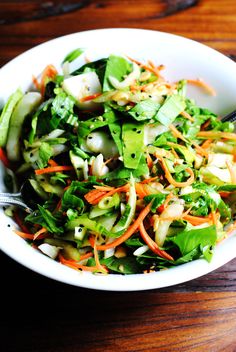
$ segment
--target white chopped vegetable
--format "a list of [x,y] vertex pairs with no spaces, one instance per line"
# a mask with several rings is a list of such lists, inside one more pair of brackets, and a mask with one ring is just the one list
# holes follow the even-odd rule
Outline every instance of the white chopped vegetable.
[[80,109],[86,109],[93,110],[99,107],[99,104],[94,102],[91,100],[87,101],[83,101],[83,98],[96,94],[101,93],[102,89],[98,76],[95,72],[88,72],[76,76],[70,77],[64,80],[62,86],[66,93],[74,97],[76,101],[77,105]]
[[[166,207],[166,208],[161,214],[159,218],[158,226],[156,226],[155,233],[155,241],[159,246],[163,246],[164,243],[168,232],[168,230],[173,220],[163,220],[166,218],[180,218],[184,210],[184,206],[178,201],[177,203],[177,201]],[[155,227],[155,222],[154,224],[154,229]]]
[[207,183],[219,185],[223,185],[225,183],[231,183],[231,177],[230,173],[228,169],[222,169],[215,166],[208,166],[204,168],[201,168],[201,174],[203,177],[203,181]]
[[93,161],[92,165],[91,170],[93,176],[102,176],[108,173],[109,171],[109,169],[104,163],[103,155],[101,154],[99,154]]
[[146,124],[144,128],[144,145],[148,145],[153,143],[158,135],[160,135],[169,130],[169,128],[161,124],[155,124],[157,125],[150,124]]
[[115,252],[115,248],[111,248],[104,251],[104,258],[108,258],[113,256]]
[[74,168],[78,179],[87,179],[88,177],[88,162],[82,158],[78,156],[72,151],[70,151],[69,154],[71,162]]
[[18,161],[20,158],[20,138],[22,127],[26,117],[38,106],[42,98],[40,93],[36,92],[30,92],[25,94],[16,106],[10,119],[10,122],[8,134],[6,147],[8,158],[12,161]]
[[227,168],[227,162],[233,162],[234,157],[232,154],[216,153],[209,153],[208,160],[208,165],[211,166],[215,166],[221,168]]
[[135,63],[133,63],[133,70],[122,82],[118,81],[115,77],[111,76],[109,76],[109,80],[113,87],[117,89],[123,89],[131,85],[134,81],[140,77],[140,67]]
[[77,226],[79,227],[75,227],[74,238],[78,240],[82,240],[81,241],[83,240],[85,235],[87,231],[87,229],[83,226]]
[[149,247],[146,245],[144,245],[136,249],[133,253],[134,256],[140,256],[146,252],[148,251]]
[[131,173],[130,180],[130,185],[129,194],[129,198],[127,203],[130,208],[127,218],[124,224],[123,225],[123,221],[121,225],[119,222],[113,227],[113,232],[116,232],[121,231],[128,227],[131,223],[134,217],[136,209],[136,204],[137,198],[135,186],[135,181]]
[[192,186],[190,185],[191,186],[182,187],[180,190],[180,194],[181,196],[184,195],[194,192],[194,190]]
[[98,132],[93,132],[88,135],[85,144],[85,149],[90,152],[98,153],[102,153],[106,160],[107,159],[119,155],[118,150],[116,145],[112,138],[106,133],[101,131]]
[[47,243],[44,243],[40,245],[39,244],[38,248],[40,251],[49,257],[53,259],[55,259],[57,256],[61,248],[61,247],[54,246]]
[[44,141],[57,138],[61,136],[65,131],[66,130],[60,129],[56,129],[54,130],[47,135],[44,139]]

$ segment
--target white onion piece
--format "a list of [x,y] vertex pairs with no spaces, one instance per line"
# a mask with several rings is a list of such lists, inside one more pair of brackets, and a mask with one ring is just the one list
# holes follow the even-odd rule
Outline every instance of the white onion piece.
[[133,253],[134,256],[140,256],[146,252],[148,251],[149,247],[146,245],[144,245],[136,249]]
[[109,80],[113,87],[117,89],[123,89],[131,85],[134,81],[140,77],[140,67],[135,63],[133,63],[133,70],[122,82],[118,81],[115,77],[111,76],[109,76]]
[[103,155],[101,154],[99,154],[93,161],[91,169],[92,173],[92,175],[97,176],[102,176],[109,172],[109,168],[104,164]]
[[166,209],[160,214],[158,225],[155,231],[155,241],[159,246],[163,246],[170,226],[173,220],[163,220],[161,219],[170,218],[180,218],[184,210],[184,205],[179,202],[175,202],[166,207]]
[[51,245],[46,243],[44,243],[40,245],[39,244],[38,248],[40,251],[49,257],[53,259],[55,259],[57,256],[61,248],[56,246]]

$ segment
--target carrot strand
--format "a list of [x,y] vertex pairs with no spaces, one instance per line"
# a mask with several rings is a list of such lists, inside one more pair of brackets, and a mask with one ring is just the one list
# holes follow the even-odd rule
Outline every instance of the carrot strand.
[[142,238],[144,241],[152,251],[153,252],[161,257],[166,259],[169,260],[174,260],[172,256],[171,256],[166,252],[164,250],[160,250],[157,244],[151,238],[146,231],[144,226],[143,221],[141,221],[139,227],[140,234]]
[[70,171],[74,170],[73,166],[51,166],[53,167],[42,168],[44,169],[39,169],[35,170],[35,174],[37,175],[41,175],[47,173],[59,172],[66,171]]
[[145,218],[149,213],[151,209],[152,202],[150,202],[140,213],[136,220],[133,223],[126,231],[125,233],[116,239],[114,241],[104,245],[98,245],[97,248],[99,250],[104,250],[116,247],[124,242],[133,235],[138,228],[139,228],[140,224]]

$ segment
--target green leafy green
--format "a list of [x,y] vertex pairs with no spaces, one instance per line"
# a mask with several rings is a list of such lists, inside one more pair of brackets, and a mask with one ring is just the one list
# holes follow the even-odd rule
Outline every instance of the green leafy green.
[[84,49],[79,48],[77,49],[76,49],[72,51],[67,55],[66,56],[62,62],[63,63],[67,62],[71,63],[72,62],[80,56],[84,51]]

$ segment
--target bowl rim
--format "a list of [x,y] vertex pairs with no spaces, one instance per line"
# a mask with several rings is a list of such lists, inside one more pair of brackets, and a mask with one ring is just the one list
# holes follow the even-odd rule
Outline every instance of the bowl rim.
[[[20,253],[14,251],[12,247],[8,245],[8,242],[4,242],[4,238],[0,236],[0,249],[10,257],[22,265],[31,270],[52,279],[75,286],[106,291],[141,291],[168,287],[195,279],[204,275],[220,267],[235,258],[236,254],[231,253],[226,257],[222,257],[220,254],[225,247],[232,246],[236,247],[236,236],[232,236],[221,244],[221,247],[217,246],[211,263],[207,263],[204,259],[200,259],[163,271],[146,274],[140,274],[122,275],[118,274],[100,275],[94,275],[90,273],[81,273],[62,265],[58,271],[60,264],[43,255],[36,250],[27,246],[26,253],[29,255],[26,260]],[[135,35],[143,33],[143,35],[151,33],[155,36],[168,37],[181,42],[181,41],[202,49],[214,55],[224,63],[230,65],[236,73],[236,63],[225,55],[206,45],[191,39],[171,33],[153,30],[136,28],[102,28],[72,33],[55,38],[35,46],[19,55],[0,68],[0,77],[2,72],[10,70],[13,67],[20,61],[50,45],[56,45],[62,41],[88,35],[107,33],[115,33],[121,35]],[[14,238],[15,241],[23,241],[26,245],[25,241],[19,238]]]

